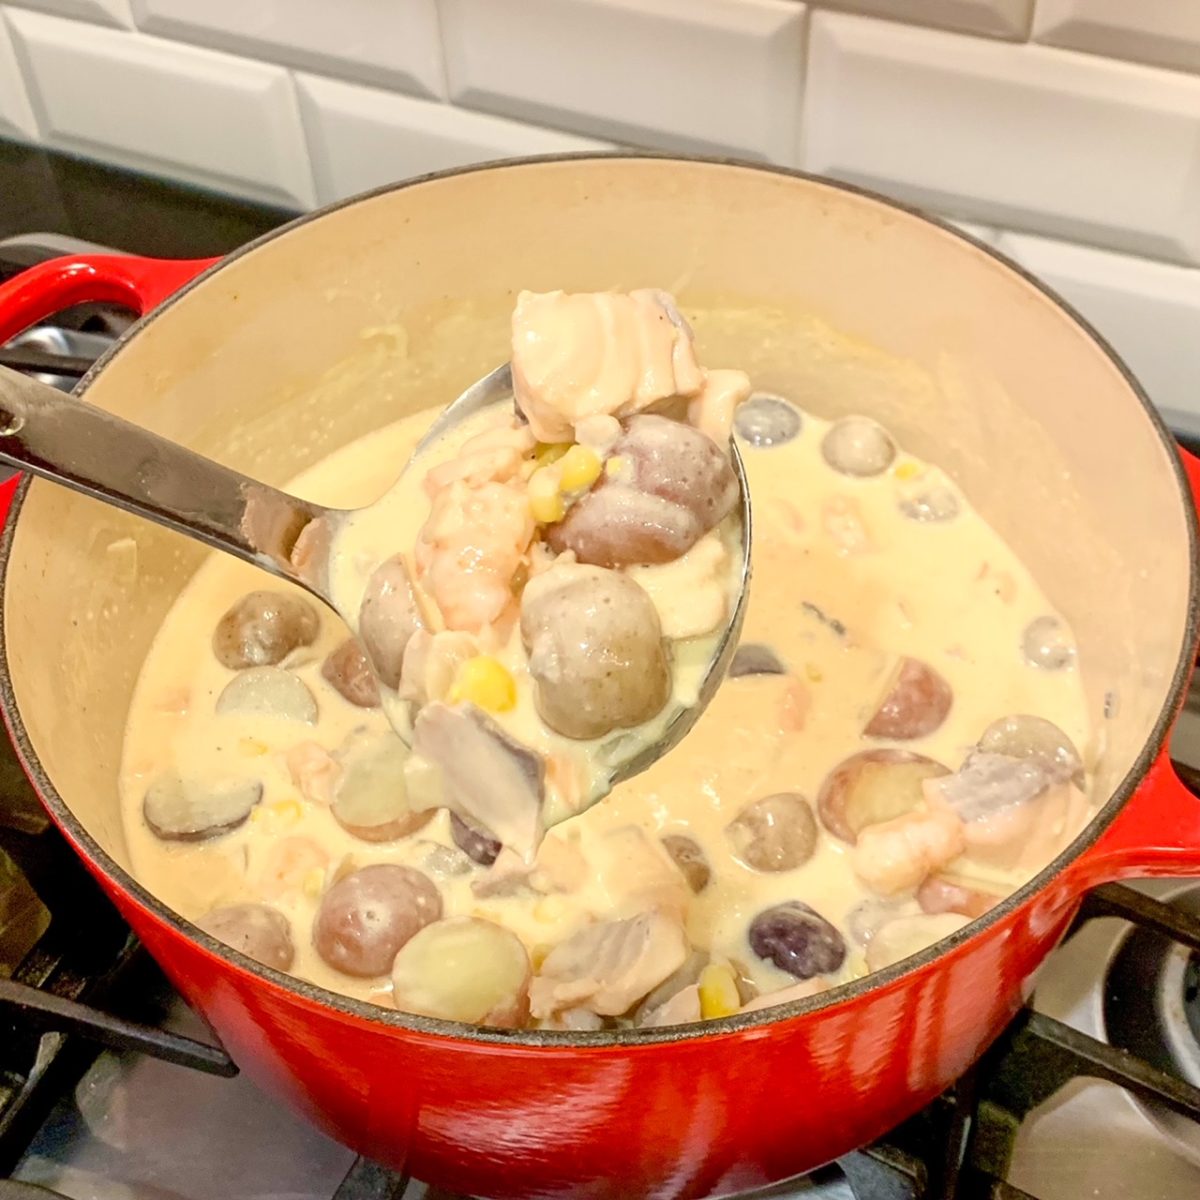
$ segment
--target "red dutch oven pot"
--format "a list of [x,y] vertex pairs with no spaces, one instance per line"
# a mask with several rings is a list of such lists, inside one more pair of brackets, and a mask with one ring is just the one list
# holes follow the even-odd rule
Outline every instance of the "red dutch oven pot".
[[[960,934],[890,969],[804,1001],[682,1029],[586,1034],[479,1030],[355,1003],[262,967],[219,945],[151,897],[129,873],[115,783],[130,692],[155,627],[204,552],[170,533],[40,481],[18,486],[3,539],[2,707],[15,745],[50,814],[186,999],[205,1016],[245,1072],[354,1150],[450,1189],[501,1197],[703,1197],[754,1187],[808,1170],[876,1137],[931,1100],[974,1061],[1019,1008],[1090,886],[1123,877],[1196,873],[1200,865],[1200,803],[1176,780],[1162,748],[1195,658],[1196,545],[1191,489],[1200,488],[1200,463],[1180,456],[1138,386],[1093,329],[1020,269],[958,232],[860,190],[767,167],[623,155],[524,161],[418,179],[308,216],[216,263],[96,257],[47,262],[0,288],[0,340],[72,303],[121,301],[145,315],[80,386],[88,400],[276,484],[336,447],[416,408],[442,403],[506,356],[506,318],[517,289],[665,286],[710,315],[697,323],[703,360],[747,368],[759,387],[787,394],[823,415],[865,410],[885,423],[908,448],[943,465],[1020,554],[1078,634],[1081,672],[1097,732],[1099,814],[1073,845],[1031,882]],[[821,335],[816,318],[848,336]]]

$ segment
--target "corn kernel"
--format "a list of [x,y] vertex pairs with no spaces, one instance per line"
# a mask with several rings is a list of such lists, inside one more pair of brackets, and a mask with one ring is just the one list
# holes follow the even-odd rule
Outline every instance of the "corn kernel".
[[560,490],[569,493],[582,491],[590,487],[598,479],[602,469],[601,460],[594,450],[582,445],[573,445],[566,453],[559,464],[560,478]]
[[546,466],[556,462],[564,456],[572,448],[572,443],[565,442],[563,443],[538,443],[534,457],[539,467]]
[[324,868],[314,866],[304,877],[302,887],[304,894],[311,899],[319,899],[324,889],[325,872]]
[[261,756],[267,753],[269,749],[268,745],[260,740],[252,737],[242,737],[239,742],[239,748],[242,754],[250,757]]
[[550,524],[561,520],[565,514],[565,506],[559,491],[559,477],[556,469],[542,468],[529,479],[528,494],[531,512],[535,521],[541,524]]
[[701,973],[698,982],[702,1019],[714,1019],[731,1015],[741,1008],[741,1000],[732,970],[726,964],[710,963]]
[[823,678],[823,673],[818,666],[810,662],[805,665],[806,676],[810,682],[820,682]]
[[477,655],[464,661],[460,666],[451,685],[448,696],[450,703],[469,702],[484,710],[497,713],[509,711],[516,706],[516,685],[512,675],[497,659],[488,655]]
[[547,944],[541,943],[537,943],[529,952],[530,961],[534,971],[539,970],[550,953],[553,947]]
[[276,818],[290,822],[298,821],[302,815],[303,811],[299,800],[289,798],[275,803],[269,806],[269,810]]
[[539,524],[553,524],[562,520],[565,515],[565,507],[560,496],[556,496],[536,500],[531,497],[531,510],[534,520]]
[[919,477],[923,473],[923,469],[920,464],[910,461],[904,461],[897,465],[894,470],[894,474],[896,478],[904,481],[912,480]]
[[605,474],[610,478],[616,478],[624,470],[627,461],[623,456],[615,455],[608,458],[604,465]]
[[267,819],[268,813],[265,809],[260,806],[256,806],[251,811],[249,820],[253,823],[259,823]]

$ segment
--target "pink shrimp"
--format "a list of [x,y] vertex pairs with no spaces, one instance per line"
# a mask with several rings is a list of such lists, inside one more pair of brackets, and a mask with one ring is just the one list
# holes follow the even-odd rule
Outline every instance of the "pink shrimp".
[[581,811],[583,807],[582,783],[578,766],[568,754],[548,754],[546,758],[546,784],[551,791],[557,794],[562,804],[572,813]]
[[285,755],[285,763],[293,783],[305,798],[311,802],[327,807],[332,803],[334,788],[341,773],[341,767],[325,748],[312,741],[304,741],[292,746]]
[[462,482],[473,488],[478,488],[489,482],[507,482],[517,475],[524,460],[533,450],[537,441],[527,425],[514,423],[510,426],[488,430],[469,439],[463,444],[456,456],[429,471],[424,482],[425,491],[432,497],[455,482]]
[[812,705],[812,694],[809,688],[799,680],[791,678],[784,692],[779,711],[779,730],[785,733],[802,731],[806,724]]
[[535,529],[525,489],[492,480],[475,489],[460,480],[441,490],[434,499],[431,513],[420,533],[415,552],[418,575],[439,608],[448,629],[478,632],[498,621],[514,603],[512,583],[527,554]]
[[966,847],[963,822],[952,813],[917,811],[866,827],[859,833],[852,860],[854,870],[863,883],[878,894],[889,895],[917,887],[925,877],[941,868],[963,853]]
[[270,900],[300,889],[309,873],[318,869],[323,870],[329,862],[329,854],[311,838],[296,836],[281,839],[272,845],[265,859],[259,885],[262,895]]

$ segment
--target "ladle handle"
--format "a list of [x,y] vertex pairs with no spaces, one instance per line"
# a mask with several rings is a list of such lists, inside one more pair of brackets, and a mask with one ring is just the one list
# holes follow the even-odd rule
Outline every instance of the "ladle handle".
[[301,531],[328,511],[258,482],[101,409],[85,404],[33,379],[0,366],[0,460],[163,525],[305,586],[310,586],[292,564],[291,553]]

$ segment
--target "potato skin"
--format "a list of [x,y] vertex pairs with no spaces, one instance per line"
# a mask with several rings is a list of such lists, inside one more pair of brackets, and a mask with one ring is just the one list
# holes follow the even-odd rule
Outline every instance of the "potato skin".
[[294,650],[311,644],[319,634],[320,620],[315,607],[303,598],[270,590],[259,590],[246,594],[222,616],[213,632],[213,651],[219,662],[230,669],[240,670],[248,667],[276,665]]
[[322,665],[321,675],[343,698],[356,707],[365,708],[374,708],[380,705],[379,687],[362,647],[354,637],[349,637],[328,654]]
[[949,683],[929,665],[917,659],[906,657],[900,660],[877,709],[863,730],[867,737],[909,740],[926,736],[937,730],[945,719],[953,703],[953,692]]
[[387,974],[398,951],[419,929],[442,915],[441,895],[429,877],[412,868],[391,864],[372,864],[342,878],[324,894],[313,927],[313,944],[321,958],[332,967],[354,977],[368,978]]
[[734,509],[738,495],[737,479],[727,455],[708,436],[691,427],[656,415],[644,414],[626,421],[623,434],[613,448],[611,461],[620,469],[605,472],[590,492],[570,508],[564,520],[547,528],[546,541],[556,552],[573,551],[578,562],[612,568],[640,564],[658,564],[678,559]]
[[289,922],[284,914],[269,905],[257,903],[243,903],[214,909],[197,921],[198,927],[219,941],[241,952],[258,963],[283,971],[289,971],[294,961],[294,950]]
[[671,693],[671,669],[657,611],[645,590],[623,574],[597,567],[571,567],[551,572],[528,586],[522,603],[521,631],[535,685],[535,701],[539,715],[550,728],[569,738],[588,739],[640,724],[656,715],[666,705]]

